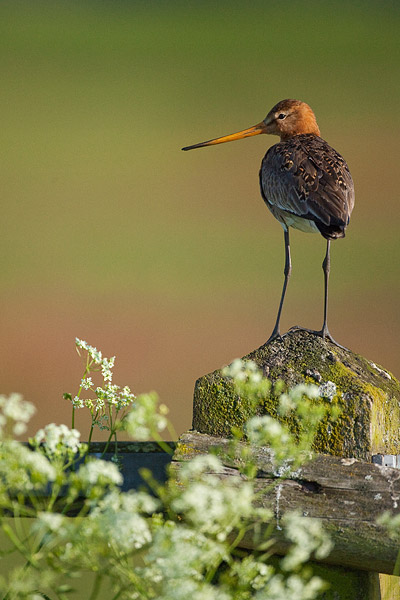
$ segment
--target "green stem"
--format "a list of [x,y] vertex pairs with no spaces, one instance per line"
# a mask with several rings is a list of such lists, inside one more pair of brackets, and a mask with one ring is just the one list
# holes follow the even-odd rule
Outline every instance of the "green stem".
[[205,577],[206,584],[207,583],[211,583],[220,566],[222,562],[222,558],[215,563],[214,564],[214,565],[208,572]]
[[174,451],[165,441],[163,441],[161,437],[157,431],[151,431],[151,435],[154,440],[160,447],[163,451],[167,453],[172,455]]
[[167,430],[171,437],[171,438],[173,441],[178,439],[179,437],[175,429],[172,424],[168,420],[167,425]]
[[92,422],[89,435],[88,442],[88,451],[89,453],[90,445],[91,441],[94,428],[94,425],[93,420]]
[[2,528],[5,533],[15,547],[25,559],[29,565],[33,566],[34,568],[38,568],[38,566],[31,555],[27,551],[24,546],[20,542],[20,541],[12,529],[7,523],[3,523]]
[[55,483],[52,487],[52,491],[48,506],[47,507],[47,512],[51,512],[53,508],[55,502],[58,497],[60,490],[60,485],[56,484]]
[[[92,362],[89,361],[89,356],[87,355],[86,365],[84,371],[82,379],[83,378],[90,374]],[[72,405],[72,413],[71,428],[74,429],[75,419],[75,410],[76,410],[74,405]],[[82,391],[82,385],[80,385],[77,395],[77,398],[80,398],[80,395]]]
[[238,545],[243,538],[246,532],[246,528],[242,527],[239,531],[236,537],[231,544],[228,551],[230,555],[232,552]]
[[106,444],[102,453],[101,457],[103,457],[107,451],[110,443],[113,436],[116,432],[112,430],[111,430],[110,434],[107,440]]
[[114,432],[114,455],[117,456],[118,454],[118,443],[116,429]]
[[90,450],[90,446],[94,428],[94,425],[97,419],[99,410],[98,412],[97,410],[93,418],[93,414],[92,416],[92,421],[89,435],[88,444],[87,454],[88,454]]
[[100,590],[100,586],[103,576],[102,574],[98,573],[97,572],[95,579],[92,590],[89,600],[95,600],[97,597]]

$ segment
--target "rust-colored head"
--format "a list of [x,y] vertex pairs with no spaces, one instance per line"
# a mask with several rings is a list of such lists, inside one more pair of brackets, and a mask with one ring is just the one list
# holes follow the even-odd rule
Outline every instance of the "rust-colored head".
[[273,107],[266,117],[263,122],[265,126],[265,133],[277,135],[283,140],[288,139],[296,135],[303,134],[312,134],[320,136],[320,131],[314,113],[308,104],[301,101],[288,99],[280,102]]
[[188,150],[223,143],[256,135],[263,133],[266,134],[278,135],[283,141],[296,135],[305,134],[311,134],[319,136],[320,132],[313,112],[309,105],[301,101],[288,99],[280,102],[272,108],[264,120],[254,126],[236,133],[210,140],[190,146],[182,148],[182,150]]

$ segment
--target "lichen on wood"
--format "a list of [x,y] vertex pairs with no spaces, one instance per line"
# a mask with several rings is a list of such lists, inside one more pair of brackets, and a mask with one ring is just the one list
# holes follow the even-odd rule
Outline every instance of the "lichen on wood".
[[[330,389],[337,391],[333,397],[321,398],[320,402],[330,402],[339,406],[342,413],[336,422],[325,420],[320,427],[314,443],[314,451],[345,457],[353,457],[363,460],[370,460],[373,453],[400,454],[400,383],[390,372],[363,357],[308,332],[295,330],[289,332],[284,338],[262,346],[242,358],[246,360],[253,360],[272,382],[282,380],[288,388],[301,383],[314,383],[323,389],[331,381]],[[220,436],[229,436],[233,427],[242,428],[249,417],[253,416],[255,410],[252,402],[239,396],[235,391],[231,381],[222,375],[221,368],[198,379],[195,386],[193,428],[202,433]],[[276,409],[277,398],[273,391],[263,401],[257,409],[258,414],[268,414],[279,419]]]

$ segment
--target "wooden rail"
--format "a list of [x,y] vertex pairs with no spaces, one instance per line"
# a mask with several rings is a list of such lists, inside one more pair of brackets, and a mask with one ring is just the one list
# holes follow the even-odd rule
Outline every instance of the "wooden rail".
[[[324,561],[329,564],[378,573],[392,574],[397,556],[399,547],[376,522],[378,515],[387,510],[397,514],[400,510],[400,470],[347,458],[342,458],[326,455],[319,455],[288,478],[279,476],[275,471],[267,448],[259,448],[253,453],[258,469],[256,488],[261,491],[261,504],[273,511],[276,525],[274,533],[276,553],[284,553],[287,548],[287,544],[279,527],[280,520],[286,511],[298,510],[304,517],[316,517],[322,520],[334,543],[334,549]],[[173,458],[173,463],[179,471],[179,464],[192,458],[196,455],[208,453],[213,446],[225,447],[229,440],[192,431],[181,436]],[[241,476],[236,465],[229,459],[224,459],[224,469],[217,475],[222,479]],[[250,532],[240,545],[249,549],[253,548],[253,540]]]

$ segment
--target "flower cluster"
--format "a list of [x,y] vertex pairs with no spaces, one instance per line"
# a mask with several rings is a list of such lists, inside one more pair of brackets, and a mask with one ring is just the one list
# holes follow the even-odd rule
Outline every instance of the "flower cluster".
[[[201,454],[172,467],[165,485],[141,473],[155,495],[142,491],[121,492],[123,476],[114,462],[88,458],[77,429],[51,423],[37,432],[31,442],[33,449],[4,436],[0,445],[0,526],[12,549],[23,557],[25,568],[16,568],[0,578],[2,597],[40,599],[50,590],[63,599],[71,589],[68,581],[74,579],[74,588],[89,574],[93,574],[92,600],[97,599],[100,589],[112,589],[113,597],[119,600],[275,600],[316,600],[326,585],[305,566],[311,557],[325,558],[332,546],[319,521],[286,512],[279,520],[290,547],[286,557],[270,562],[272,511],[261,505],[264,501],[254,480],[256,469],[251,459],[266,443],[277,464],[285,460],[297,465],[310,450],[313,433],[322,414],[315,407],[318,388],[299,385],[277,399],[279,421],[269,415],[255,416],[246,423],[246,443],[238,436],[224,446],[224,454]],[[143,394],[135,399],[129,388],[115,386],[112,381],[114,358],[106,359],[100,351],[81,340],[77,340],[77,349],[86,351],[86,366],[78,394],[71,400],[76,407],[81,401],[92,413],[92,424],[106,423],[112,436],[122,425],[136,440],[157,437],[168,424],[166,406],[159,405],[156,393]],[[237,361],[225,371],[239,394],[247,394],[255,406],[272,389],[254,363]],[[34,410],[19,395],[0,397],[0,426],[17,434]],[[238,545],[245,535],[250,537],[257,551],[245,553]],[[231,464],[240,465],[237,476],[225,477]],[[297,426],[297,438],[286,422],[295,415]],[[104,385],[95,387],[93,374],[101,371]],[[83,392],[91,392],[92,399],[80,397]],[[4,518],[13,513],[14,519]]]
[[211,566],[220,564],[225,560],[229,560],[229,552],[224,544],[217,542],[191,527],[169,520],[157,528],[154,534],[153,542],[144,557],[145,567],[139,570],[141,577],[151,585],[155,592],[148,597],[166,600],[170,598],[176,600],[186,600],[191,597],[200,600],[231,600],[231,594],[221,586],[215,587],[208,582],[205,574]]
[[251,417],[246,425],[246,430],[247,436],[250,442],[260,446],[269,446],[273,448],[276,446],[280,446],[284,447],[290,440],[290,432],[280,422],[268,415]]
[[[268,447],[271,459],[275,467],[275,472],[281,476],[286,475],[311,457],[312,443],[321,422],[328,414],[332,422],[339,416],[339,410],[336,405],[316,401],[320,398],[320,388],[312,384],[299,384],[285,393],[280,393],[283,385],[275,384],[273,392],[270,383],[265,379],[255,363],[238,359],[223,370],[223,374],[232,379],[235,391],[240,395],[253,402],[255,416],[249,419],[244,428],[248,440],[251,444]],[[265,400],[270,397],[271,393],[276,397],[274,414],[258,414],[264,412]],[[252,472],[247,462],[247,475]],[[249,450],[241,449],[246,454]]]
[[255,406],[270,393],[271,387],[270,381],[264,377],[262,372],[254,361],[249,360],[235,359],[231,364],[225,367],[222,371],[222,375],[227,378],[233,380],[236,389],[239,395],[252,402]]
[[[87,359],[85,371],[85,375],[81,380],[80,389],[78,393],[74,398],[70,398],[74,407],[79,408],[87,407],[96,411],[102,411],[109,405],[114,407],[118,410],[133,403],[135,396],[128,386],[121,387],[112,383],[113,375],[112,370],[115,364],[115,356],[109,358],[103,357],[102,352],[89,344],[83,340],[76,338],[76,346],[78,350],[82,349],[87,352]],[[98,371],[100,369],[104,385],[95,387],[92,377],[87,374],[91,371]],[[80,394],[82,390],[94,392],[96,397],[87,399],[80,398]]]
[[[113,369],[115,365],[115,356],[107,359],[99,349],[76,337],[75,342],[77,350],[80,355],[82,350],[86,353],[86,359],[84,373],[81,379],[79,389],[76,395],[65,393],[64,398],[71,401],[73,410],[72,415],[72,426],[74,426],[76,409],[87,408],[90,413],[92,422],[89,437],[90,441],[95,426],[102,430],[110,431],[109,440],[120,429],[128,410],[134,405],[135,395],[128,386],[121,387],[113,383]],[[96,385],[92,376],[99,371],[103,380],[101,385]],[[89,393],[86,398],[84,392]]]
[[318,559],[322,559],[327,557],[333,548],[333,543],[326,532],[323,528],[321,522],[317,519],[308,517],[306,518],[296,512],[291,512],[284,515],[282,520],[285,530],[285,536],[293,543],[289,551],[282,561],[282,568],[286,571],[296,571],[313,555]]
[[74,454],[79,451],[81,444],[79,440],[80,436],[80,432],[75,429],[70,429],[65,425],[62,424],[58,426],[54,423],[50,423],[36,433],[32,441],[33,441],[36,446],[42,444],[48,454],[55,454],[66,449],[70,451]]
[[262,380],[262,374],[260,370],[254,361],[244,361],[241,359],[235,359],[232,363],[223,369],[223,375],[235,379],[236,382],[244,382],[246,381],[250,383],[259,384]]
[[26,431],[28,422],[36,411],[34,405],[29,402],[23,400],[22,396],[17,393],[13,393],[8,396],[0,395],[0,437],[10,435],[20,436]]
[[141,513],[151,513],[155,511],[157,507],[157,503],[151,497],[144,493],[130,493],[122,494],[114,491],[107,494],[90,514],[90,521],[95,523],[108,543],[112,545],[121,552],[129,552],[133,549],[138,550],[152,541],[152,536],[148,521]]
[[95,391],[96,395],[96,400],[94,402],[97,409],[101,409],[108,405],[114,407],[118,410],[124,407],[130,406],[135,401],[135,396],[127,385],[122,388],[114,384],[109,383],[104,386],[104,388],[98,386]]
[[179,481],[184,487],[172,501],[171,506],[177,514],[184,514],[186,519],[199,531],[207,535],[215,536],[217,540],[224,541],[233,530],[240,528],[241,523],[251,518],[255,520],[268,520],[272,516],[270,512],[263,509],[254,507],[255,495],[254,487],[251,482],[247,482],[237,478],[227,479],[222,486],[218,477],[214,475],[223,471],[223,464],[217,456],[205,455],[196,457],[182,466],[179,475]]
[[168,422],[166,416],[168,409],[164,404],[159,405],[158,395],[154,392],[145,394],[139,395],[136,399],[135,405],[132,410],[128,413],[124,421],[124,428],[132,437],[138,440],[147,440],[152,437],[155,437],[166,428]]
[[79,349],[82,349],[87,351],[88,355],[93,361],[95,363],[99,365],[102,364],[102,352],[96,348],[90,345],[85,341],[78,338],[76,338],[75,341],[76,347],[79,354]]
[[76,475],[75,479],[86,494],[89,494],[92,488],[96,486],[106,487],[122,485],[123,478],[118,468],[114,463],[98,459],[86,461],[86,464],[81,465]]
[[0,488],[1,494],[11,495],[21,493],[28,494],[34,490],[44,490],[48,484],[56,479],[57,471],[55,467],[43,454],[31,450],[27,447],[13,440],[7,440],[0,445]]

